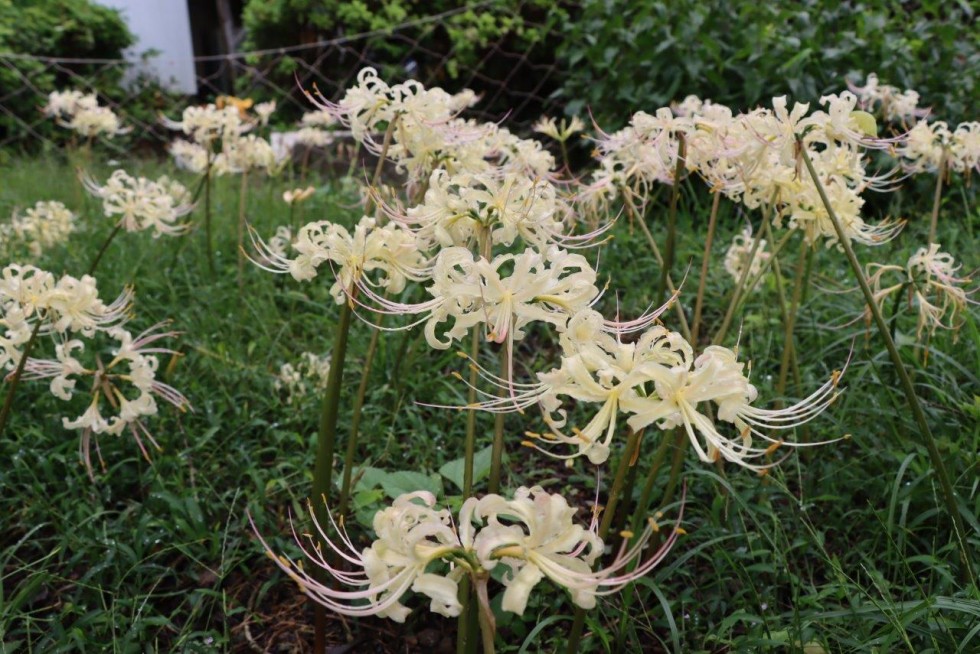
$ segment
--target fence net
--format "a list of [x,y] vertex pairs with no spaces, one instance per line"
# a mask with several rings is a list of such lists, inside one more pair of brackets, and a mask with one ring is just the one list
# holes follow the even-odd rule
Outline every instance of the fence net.
[[496,121],[506,118],[508,126],[525,127],[544,113],[555,114],[559,109],[557,95],[562,75],[554,53],[562,38],[553,13],[532,2],[518,4],[519,29],[511,29],[495,37],[460,35],[457,17],[473,10],[493,11],[501,6],[491,0],[411,21],[390,29],[290,45],[280,48],[193,58],[198,92],[193,97],[166,91],[166,85],[138,73],[142,63],[123,59],[76,59],[0,53],[0,148],[31,149],[43,143],[56,145],[66,139],[40,111],[50,91],[73,88],[98,95],[101,104],[111,107],[132,130],[132,138],[144,143],[162,142],[172,137],[159,122],[160,113],[179,120],[180,112],[189,104],[211,101],[223,94],[260,101],[277,100],[277,123],[284,126],[311,108],[301,90],[316,87],[327,99],[338,100],[364,67],[374,67],[388,83],[415,79],[427,86],[440,86],[451,92],[471,88],[483,97],[469,116]]

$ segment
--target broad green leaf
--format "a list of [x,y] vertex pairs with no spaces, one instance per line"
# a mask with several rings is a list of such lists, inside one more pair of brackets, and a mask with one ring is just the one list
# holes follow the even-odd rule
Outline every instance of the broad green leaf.
[[392,499],[404,494],[422,490],[430,492],[437,496],[442,494],[442,483],[438,475],[428,476],[418,472],[410,471],[398,471],[386,475],[381,481],[381,486],[387,495]]
[[[491,458],[492,446],[489,446],[475,453],[473,467],[474,483],[486,478],[489,474],[491,465]],[[455,484],[461,490],[463,490],[464,480],[464,458],[459,458],[448,462],[439,469],[439,473],[444,477]]]

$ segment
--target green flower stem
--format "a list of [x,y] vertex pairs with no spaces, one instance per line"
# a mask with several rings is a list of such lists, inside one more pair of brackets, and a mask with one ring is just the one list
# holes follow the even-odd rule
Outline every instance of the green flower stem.
[[[769,262],[774,272],[774,278],[779,306],[780,317],[784,326],[789,329],[789,339],[784,348],[783,355],[790,362],[795,362],[795,352],[793,351],[792,330],[792,320],[784,286],[780,262],[778,258],[778,249],[772,255]],[[767,224],[765,234],[766,238],[772,241],[773,237],[771,226]],[[777,400],[777,407],[782,407],[782,400]],[[780,390],[777,392],[781,396],[784,391]],[[792,233],[788,231],[787,236]]]
[[948,149],[944,147],[941,157],[937,172],[937,181],[934,194],[934,199],[930,222],[929,238],[928,244],[935,243],[939,213],[940,209],[943,184],[943,179],[946,172],[948,156]]
[[483,654],[495,654],[495,621],[488,597],[488,587],[489,573],[481,572],[474,581],[474,594],[477,600],[478,619],[483,649]]
[[909,289],[912,284],[911,282],[907,282],[899,288],[894,301],[891,314],[891,327],[890,334],[892,339],[894,340],[896,336],[898,318],[897,317],[901,307],[902,301],[907,289]]
[[667,281],[674,262],[675,253],[677,208],[679,202],[681,178],[684,169],[685,149],[685,140],[683,134],[678,134],[677,156],[676,161],[668,215],[667,233],[664,250],[664,261],[657,296],[659,302],[663,302],[668,286]]
[[[618,504],[624,491],[631,492],[631,488],[624,489],[628,469],[634,465],[642,432],[630,429],[626,445],[616,471],[612,487],[609,493],[607,504],[603,509],[602,516],[598,531],[598,536],[605,541],[607,535]],[[573,623],[569,636],[566,650],[567,654],[574,654],[578,651],[584,627],[585,610],[577,606],[574,612]]]
[[114,227],[100,248],[91,264],[86,274],[93,276],[101,260],[111,243],[119,232],[121,231],[123,223],[120,220]]
[[[347,300],[342,304],[334,338],[332,358],[320,417],[313,477],[312,499],[315,520],[322,525],[327,525],[329,520],[327,510],[332,484],[332,473],[340,395],[345,357],[352,315],[352,300]],[[315,651],[325,651],[326,643],[326,609],[314,601],[314,643]],[[328,545],[318,536],[320,551],[327,552]],[[319,577],[324,577],[326,572],[317,566],[316,573]]]
[[362,416],[362,411],[374,358],[376,354],[381,330],[375,328],[372,333],[364,361],[361,379],[353,406],[350,430],[345,454],[344,467],[337,512],[341,516],[346,515],[350,494],[351,481],[358,442],[359,428]]
[[[504,422],[505,414],[501,412],[495,415],[494,428],[494,434],[491,451],[491,464],[488,483],[488,493],[498,493],[500,488],[502,462],[504,447]],[[500,351],[500,361],[501,377],[505,379],[511,379],[512,372],[508,363],[512,360],[511,343],[509,338]]]
[[722,193],[712,190],[713,197],[704,249],[701,269],[691,329],[691,345],[696,348],[700,330],[703,300],[710,259],[712,245],[720,202]]
[[237,251],[237,280],[240,295],[244,293],[244,267],[245,259],[244,238],[246,218],[245,214],[246,206],[248,174],[248,170],[243,170],[241,174],[241,178],[239,200],[239,213],[237,227],[238,246]]
[[[473,496],[473,471],[475,451],[476,429],[476,410],[471,409],[467,411],[466,434],[464,444],[464,479],[463,500]],[[480,330],[474,326],[471,335],[470,357],[472,361],[469,378],[468,405],[473,406],[477,401],[477,393],[476,388],[479,378],[475,363],[479,357],[480,341]],[[490,234],[488,229],[484,227],[478,230],[477,239],[477,254],[489,261],[491,248]]]
[[209,145],[207,153],[207,161],[205,173],[205,228],[207,255],[209,271],[213,278],[215,274],[214,252],[211,220],[212,208],[211,199],[212,171],[213,163],[211,150]]
[[[748,279],[751,265],[746,265],[743,270],[734,289],[721,326],[712,341],[713,344],[717,345],[722,343],[730,326]],[[766,225],[770,222],[773,212],[778,191],[774,191],[765,209],[761,228],[757,234],[747,261],[751,262],[754,260],[761,243],[761,238],[757,235],[764,231]]]
[[[659,266],[664,267],[664,260],[657,245],[655,240],[646,224],[643,216],[639,216],[636,221],[640,226],[650,247],[655,259]],[[691,330],[681,304],[676,301],[675,308],[679,321],[682,333],[689,342],[691,341]],[[668,274],[666,278],[667,289],[672,293],[676,292],[676,287]]]
[[933,464],[953,527],[954,536],[960,551],[961,571],[965,578],[976,590],[977,582],[972,569],[970,550],[966,541],[966,534],[956,502],[954,491],[940,452],[910,378],[880,310],[876,302],[863,270],[827,196],[824,188],[802,142],[802,138],[797,136],[803,161],[833,224],[840,243],[861,289],[899,378],[900,384]]
[[630,528],[636,533],[641,531],[644,515],[648,509],[651,495],[656,481],[672,440],[672,435],[669,431],[662,434],[662,439],[656,450],[637,505],[630,523]]
[[476,590],[473,585],[470,575],[464,575],[460,580],[458,586],[458,598],[463,607],[457,621],[457,637],[456,650],[457,654],[475,654],[477,649],[477,640],[474,636],[479,628],[476,601]]
[[[467,410],[466,432],[464,444],[464,473],[463,496],[464,500],[473,496],[473,472],[475,451],[476,427],[476,409]],[[469,386],[467,401],[469,406],[475,404],[477,400],[476,386],[478,382],[478,375],[475,365],[470,367]],[[480,330],[474,326],[471,333],[470,357],[475,362],[479,356],[480,336]]]
[[679,430],[675,437],[674,450],[671,462],[671,468],[661,504],[665,505],[669,504],[672,500],[678,484],[681,470],[683,466],[684,456],[690,441],[685,432]]
[[[804,284],[806,280],[804,275],[809,247],[804,239],[801,239],[801,246],[796,268],[793,289],[787,319],[785,323],[784,342],[779,374],[776,387],[776,392],[779,397],[784,394],[791,362],[795,362],[796,356],[793,335]],[[798,377],[798,365],[792,365],[795,370]],[[799,394],[799,384],[797,379],[798,392]]]
[[31,351],[37,339],[43,320],[39,318],[35,324],[30,336],[25,346],[18,365],[13,374],[9,379],[9,387],[5,397],[3,406],[0,410],[0,437],[4,434],[11,411],[15,394]]

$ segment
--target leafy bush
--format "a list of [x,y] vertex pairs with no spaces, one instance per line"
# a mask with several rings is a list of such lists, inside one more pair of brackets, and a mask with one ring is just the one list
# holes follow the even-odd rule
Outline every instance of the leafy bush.
[[801,101],[815,101],[824,93],[841,91],[849,74],[863,81],[865,74],[876,71],[883,82],[920,91],[923,105],[932,106],[934,114],[950,122],[973,118],[965,114],[977,104],[976,71],[980,65],[980,45],[976,38],[975,5],[929,0],[922,2],[805,0],[794,3],[735,3],[719,0],[582,0],[569,23],[558,57],[570,73],[561,92],[568,114],[577,114],[588,105],[603,125],[620,126],[638,107],[648,111],[693,93],[743,110],[775,95],[787,94]]
[[[0,52],[80,59],[116,59],[122,57],[122,51],[133,43],[134,39],[117,10],[107,8],[85,0],[0,0]],[[81,75],[91,82],[91,88],[102,92],[118,86],[124,67],[95,64],[59,64],[57,70],[33,59],[10,59],[0,70],[0,97],[4,97],[4,105],[11,113],[0,116],[0,138],[26,130],[21,121],[31,122],[36,117],[38,96],[60,88],[74,86],[73,75]],[[23,82],[30,79],[30,87]]]

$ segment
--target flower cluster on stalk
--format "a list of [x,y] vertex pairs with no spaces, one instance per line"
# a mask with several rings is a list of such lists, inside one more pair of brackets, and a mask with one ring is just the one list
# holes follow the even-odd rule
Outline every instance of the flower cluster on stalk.
[[[959,314],[967,309],[968,304],[978,304],[970,297],[979,287],[969,288],[972,278],[958,275],[961,266],[956,265],[954,256],[940,250],[940,245],[935,243],[919,248],[908,260],[905,266],[871,263],[868,267],[869,280],[872,286],[875,300],[882,312],[886,311],[886,302],[895,294],[907,293],[909,307],[915,305],[918,314],[916,336],[921,339],[924,333],[930,336],[939,328],[957,331],[962,322]],[[870,321],[870,309],[865,312],[866,319]],[[889,285],[888,278],[894,282]]]
[[105,217],[117,217],[119,226],[130,232],[152,229],[154,238],[164,235],[175,236],[184,233],[190,226],[185,223],[178,223],[179,219],[192,211],[194,207],[189,191],[181,184],[165,175],[154,181],[141,177],[133,177],[123,170],[116,170],[102,186],[90,177],[82,176],[83,185],[92,195],[102,199]]
[[411,611],[401,601],[410,590],[430,598],[431,611],[449,617],[459,616],[462,606],[458,599],[458,583],[465,575],[483,583],[496,566],[504,566],[502,609],[522,616],[534,588],[546,578],[569,593],[572,603],[586,609],[594,608],[598,597],[615,593],[631,582],[646,575],[662,561],[682,531],[676,524],[659,549],[648,553],[649,540],[661,527],[652,520],[633,542],[626,536],[613,561],[605,567],[593,570],[606,545],[598,535],[595,516],[588,528],[574,522],[575,509],[561,495],[549,493],[540,487],[520,487],[511,499],[495,494],[465,500],[455,521],[449,510],[436,508],[436,497],[425,490],[403,494],[373,516],[375,539],[370,546],[359,550],[344,529],[330,517],[334,537],[327,533],[327,526],[315,523],[317,535],[295,536],[306,561],[351,590],[318,580],[319,575],[307,571],[302,562],[278,554],[258,535],[268,555],[314,600],[338,613],[351,616],[375,615],[403,623]]
[[46,116],[54,118],[60,126],[74,131],[80,135],[89,138],[103,135],[109,138],[129,132],[131,128],[123,128],[119,118],[109,107],[100,106],[96,94],[85,94],[78,90],[54,91],[49,94],[47,103],[41,110]]
[[55,201],[38,201],[33,207],[25,210],[23,214],[15,213],[9,223],[0,226],[0,236],[3,242],[3,247],[9,253],[12,246],[25,246],[33,258],[39,258],[45,250],[65,242],[76,227],[76,215],[62,203]]
[[[131,312],[132,292],[128,289],[108,305],[100,299],[95,278],[86,275],[79,279],[68,275],[59,278],[37,267],[11,264],[3,269],[0,281],[0,323],[4,330],[0,338],[0,366],[11,372],[20,364],[28,343],[35,339],[53,340],[54,358],[47,359],[31,355],[23,364],[23,380],[48,379],[50,392],[61,401],[69,402],[78,394],[88,395],[86,407],[78,416],[61,418],[64,428],[81,430],[80,457],[92,475],[90,451],[92,438],[102,434],[119,435],[128,429],[145,456],[144,436],[156,447],[156,442],[142,421],[158,412],[156,396],[184,411],[190,405],[180,392],[155,378],[160,363],[157,355],[174,353],[156,343],[162,339],[174,336],[176,332],[162,331],[162,322],[134,336],[124,325]],[[83,393],[80,385],[85,383],[90,385]]]

